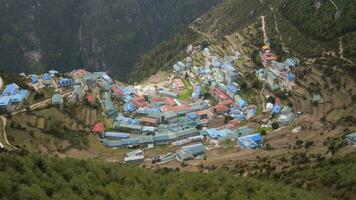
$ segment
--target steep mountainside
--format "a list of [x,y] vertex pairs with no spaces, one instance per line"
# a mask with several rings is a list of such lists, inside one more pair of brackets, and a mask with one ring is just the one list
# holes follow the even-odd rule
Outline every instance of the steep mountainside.
[[28,1],[16,0],[0,0],[0,69],[6,71],[10,70],[15,72],[24,71],[41,71],[51,68],[55,68],[67,71],[71,69],[86,66],[89,70],[102,69],[110,71],[117,77],[124,78],[138,58],[146,51],[166,39],[216,4],[218,0],[191,0],[187,1],[169,0],[150,0],[146,1],[140,0],[127,1],[123,0],[108,1],[100,0],[82,0],[76,1],[72,0],[66,1],[59,0],[55,1],[33,0]]
[[168,169],[164,169],[154,172],[135,167],[89,161],[82,161],[70,159],[47,158],[34,154],[28,154],[23,152],[19,154],[11,153],[4,153],[0,155],[0,175],[1,179],[0,188],[0,193],[1,197],[17,200],[28,199],[209,199],[213,200],[228,199],[272,199],[276,198],[281,199],[330,199],[325,196],[300,189],[296,189],[270,182],[243,177],[237,178],[229,175],[222,171],[210,174],[177,172]]

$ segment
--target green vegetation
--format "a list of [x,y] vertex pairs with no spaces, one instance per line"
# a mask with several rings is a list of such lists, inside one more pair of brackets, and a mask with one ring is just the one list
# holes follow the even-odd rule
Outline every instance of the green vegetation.
[[221,171],[208,174],[196,173],[177,172],[166,168],[158,170],[154,172],[139,168],[114,164],[80,160],[68,159],[49,158],[34,154],[29,154],[25,152],[17,153],[2,153],[0,156],[0,196],[4,199],[20,200],[27,199],[210,199],[214,200],[227,199],[311,199],[328,199],[327,197],[299,189],[295,189],[271,182],[258,180],[249,178],[237,178],[225,173]]
[[275,176],[279,180],[291,185],[299,187],[306,183],[308,189],[313,190],[321,190],[324,188],[328,188],[333,197],[339,199],[352,199],[352,197],[355,197],[356,191],[356,158],[351,155],[347,157],[339,158],[333,158],[327,159],[318,155],[314,158],[317,160],[317,164],[313,166],[308,166],[300,168],[296,168],[292,170],[282,172]]
[[185,49],[188,45],[192,43],[196,43],[200,36],[189,29],[185,29],[185,30],[179,33],[168,41],[163,42],[157,46],[152,50],[148,52],[141,58],[136,66],[134,71],[128,75],[127,82],[133,83],[137,81],[141,81],[150,76],[154,74],[161,69],[168,68],[172,66],[176,62],[181,59],[185,58]]
[[186,100],[190,98],[192,94],[193,90],[193,88],[189,81],[190,80],[184,79],[183,80],[185,87],[185,89],[183,93],[180,96],[179,94],[179,99],[182,100]]

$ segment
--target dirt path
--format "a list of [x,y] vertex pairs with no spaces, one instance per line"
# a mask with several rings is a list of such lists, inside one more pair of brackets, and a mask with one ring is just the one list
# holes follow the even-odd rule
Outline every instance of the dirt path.
[[266,111],[266,109],[265,104],[266,106],[264,95],[263,93],[265,89],[266,83],[267,82],[263,82],[262,88],[260,92],[260,97],[262,102],[263,110],[264,114]]
[[329,0],[333,5],[336,9],[338,12],[339,10],[339,9],[335,2],[333,0]]
[[282,50],[287,53],[288,53],[290,52],[288,48],[286,46],[283,39],[278,27],[277,17],[274,13],[274,17],[275,29],[277,33],[280,40],[282,46]]
[[[36,109],[40,107],[44,106],[52,101],[52,98],[48,99],[47,99],[43,101],[36,103],[28,107],[32,110]],[[11,115],[15,115],[26,111],[26,109],[24,109],[11,113]],[[72,92],[68,92],[62,95],[64,97],[69,95],[73,93]]]
[[2,116],[0,116],[1,122],[1,130],[2,134],[1,132],[0,137],[1,143],[5,146],[3,147],[8,147],[8,150],[13,150],[17,149],[16,147],[9,143],[8,138],[7,140],[6,125],[7,120],[6,117]]
[[340,37],[339,38],[339,51],[340,59],[341,59],[351,64],[354,64],[352,61],[344,57],[344,52],[343,43],[342,39],[344,38]]
[[269,40],[267,35],[266,28],[265,16],[261,16],[262,24],[262,28],[264,39],[264,41],[265,45],[269,45]]

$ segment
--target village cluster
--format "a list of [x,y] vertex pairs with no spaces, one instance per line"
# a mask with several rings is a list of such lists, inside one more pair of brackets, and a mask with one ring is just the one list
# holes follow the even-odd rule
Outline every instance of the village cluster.
[[[154,157],[152,161],[165,163],[175,159],[182,161],[205,157],[207,148],[222,147],[225,141],[234,141],[236,145],[242,149],[255,149],[263,147],[263,135],[254,129],[240,124],[253,118],[257,113],[257,106],[250,104],[240,94],[240,87],[239,82],[242,75],[236,66],[239,55],[220,57],[212,53],[209,48],[200,49],[190,45],[187,49],[187,58],[174,64],[171,78],[164,83],[131,86],[115,81],[105,72],[89,72],[83,69],[78,69],[66,74],[61,74],[57,71],[51,70],[47,73],[39,75],[30,75],[20,74],[28,79],[28,84],[35,92],[48,87],[55,91],[49,102],[54,106],[62,106],[66,101],[76,103],[85,101],[91,104],[99,103],[105,115],[113,121],[112,127],[105,127],[104,122],[99,122],[94,125],[92,132],[98,135],[101,142],[109,148],[154,148],[159,145],[182,146],[175,154],[171,153]],[[277,61],[277,57],[272,52],[269,46],[264,46],[260,52],[264,67],[256,72],[257,77],[264,82],[273,90],[280,88],[284,90],[292,90],[295,84],[296,77],[292,72],[292,68],[298,66],[300,61],[296,58],[290,58],[282,63]],[[13,82],[5,87],[0,98],[0,107],[3,111],[11,113],[19,109],[31,92],[22,89]],[[271,114],[266,116],[278,116],[272,120],[282,126],[286,126],[292,123],[296,116],[291,107],[282,104],[281,100],[277,97],[274,102],[263,105],[263,112]],[[124,157],[125,162],[142,162],[145,158],[141,149],[129,153]],[[193,66],[196,53],[203,55],[204,62],[203,66]],[[271,127],[271,117],[260,127]]]

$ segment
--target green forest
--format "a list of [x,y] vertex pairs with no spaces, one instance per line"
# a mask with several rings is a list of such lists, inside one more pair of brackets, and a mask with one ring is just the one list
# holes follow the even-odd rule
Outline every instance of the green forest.
[[243,177],[235,177],[223,171],[218,170],[210,174],[181,172],[164,168],[154,171],[127,165],[83,160],[51,158],[23,151],[22,152],[12,153],[2,152],[0,155],[0,193],[1,199],[21,200],[30,199],[121,199],[125,200],[132,199],[210,199],[214,200],[229,199],[279,199],[283,200],[292,199],[308,199],[312,200],[323,199],[328,199],[328,197],[318,194],[272,182]]

